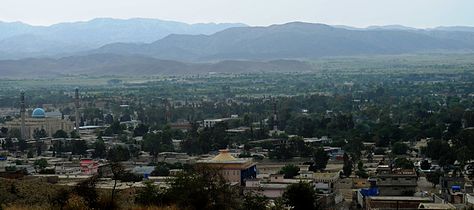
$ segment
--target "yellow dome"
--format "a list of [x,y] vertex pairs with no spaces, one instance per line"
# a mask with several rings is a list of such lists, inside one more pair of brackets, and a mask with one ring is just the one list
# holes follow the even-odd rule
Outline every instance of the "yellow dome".
[[224,162],[229,161],[233,161],[237,160],[237,159],[233,157],[233,156],[229,154],[229,150],[227,149],[222,149],[224,150],[219,150],[220,153],[211,160],[213,161]]

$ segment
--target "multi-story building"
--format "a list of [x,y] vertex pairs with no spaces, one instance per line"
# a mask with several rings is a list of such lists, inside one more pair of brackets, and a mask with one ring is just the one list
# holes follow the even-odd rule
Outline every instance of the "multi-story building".
[[411,196],[416,191],[417,183],[417,175],[414,169],[393,169],[386,165],[382,165],[377,168],[376,185],[378,189],[381,196]]
[[340,178],[339,173],[321,172],[323,173],[314,173],[313,175],[313,179],[315,186],[316,191],[317,191],[324,194],[329,194],[334,192],[335,190],[335,185],[339,180]]

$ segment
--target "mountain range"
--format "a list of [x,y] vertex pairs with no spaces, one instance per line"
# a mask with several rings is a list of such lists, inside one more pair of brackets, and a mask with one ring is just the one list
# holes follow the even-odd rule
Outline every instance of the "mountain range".
[[211,23],[188,24],[179,22],[154,19],[146,19],[142,18],[126,19],[99,18],[88,21],[82,22],[61,23],[48,26],[34,26],[18,22],[8,23],[4,22],[0,22],[0,59],[13,59],[29,57],[61,56],[65,53],[69,55],[80,51],[91,50],[107,44],[120,42],[135,43],[149,43],[163,38],[171,34],[211,34],[232,27],[247,26],[239,23],[223,23],[219,24]]
[[136,54],[164,59],[191,61],[209,61],[229,59],[310,59],[328,56],[374,55],[433,52],[457,52],[474,50],[474,33],[463,31],[433,30],[393,30],[382,29],[351,30],[320,24],[296,22],[279,25],[274,25],[266,27],[238,27],[226,29],[211,35],[181,35],[173,34],[155,42],[147,44],[119,43],[106,45],[91,52],[96,53]]
[[119,74],[132,75],[167,74],[185,74],[215,72],[295,71],[308,71],[312,69],[311,65],[304,61],[318,58],[344,56],[409,54],[426,53],[474,53],[474,28],[461,26],[426,29],[419,29],[396,25],[356,28],[345,26],[332,26],[320,24],[297,22],[261,27],[252,27],[237,23],[223,24],[189,24],[149,19],[131,19],[127,20],[107,19],[96,19],[88,22],[64,23],[48,26],[32,26],[21,23],[0,23],[0,71],[4,77],[20,77],[53,76],[69,74],[91,74],[102,75]]

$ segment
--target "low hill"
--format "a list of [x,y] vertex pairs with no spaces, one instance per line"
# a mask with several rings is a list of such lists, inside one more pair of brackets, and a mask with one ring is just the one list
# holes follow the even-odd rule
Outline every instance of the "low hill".
[[92,54],[84,56],[74,56],[57,59],[43,58],[37,58],[17,60],[8,60],[0,61],[0,70],[3,78],[47,78],[65,75],[77,75],[81,74],[92,75],[143,75],[169,75],[192,74],[206,74],[210,72],[228,73],[268,72],[313,71],[311,64],[302,61],[290,60],[254,61],[222,61],[214,63],[187,63],[169,60],[165,60],[136,55],[130,56],[107,54]]

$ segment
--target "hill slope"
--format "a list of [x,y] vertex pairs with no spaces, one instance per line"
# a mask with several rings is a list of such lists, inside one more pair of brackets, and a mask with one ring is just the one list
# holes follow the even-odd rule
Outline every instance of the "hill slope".
[[203,61],[229,59],[277,59],[314,58],[326,56],[340,56],[413,53],[422,52],[435,52],[470,51],[474,50],[474,33],[453,31],[423,30],[382,30],[378,29],[354,30],[332,27],[327,25],[296,22],[280,25],[274,25],[267,27],[242,27],[230,28],[211,35],[171,35],[150,44],[109,44],[92,52],[97,53],[136,54],[165,59],[195,61]]

